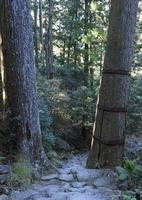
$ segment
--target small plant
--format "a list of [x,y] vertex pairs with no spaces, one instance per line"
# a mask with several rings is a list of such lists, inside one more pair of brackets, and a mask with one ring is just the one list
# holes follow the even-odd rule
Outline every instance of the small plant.
[[122,192],[120,199],[121,200],[138,200],[136,198],[136,194],[133,192]]
[[0,155],[0,162],[4,161],[6,158],[4,156]]
[[21,160],[13,164],[11,177],[11,181],[10,182],[13,187],[18,187],[23,186],[25,187],[26,185],[31,183],[32,181],[32,170],[30,166],[28,165],[27,161],[26,161]]
[[123,167],[120,167],[120,166],[116,168],[116,170],[118,177],[118,182],[123,183],[121,182],[127,181],[127,189],[133,189],[133,190],[137,189],[141,189],[142,185],[142,166],[139,165],[135,162],[137,161],[126,160]]

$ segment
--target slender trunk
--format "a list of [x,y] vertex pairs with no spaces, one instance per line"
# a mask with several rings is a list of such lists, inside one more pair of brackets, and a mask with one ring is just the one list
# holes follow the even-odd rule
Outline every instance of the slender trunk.
[[[89,69],[89,46],[87,42],[85,44],[84,62],[84,66],[85,78],[85,85],[88,85],[88,81]],[[89,15],[90,4],[89,0],[85,0],[85,18],[84,25],[84,29],[85,33],[84,31],[85,36],[87,36],[88,30]]]
[[70,61],[71,47],[72,38],[71,31],[69,36],[68,43],[68,47],[67,60],[67,64],[69,67]]
[[35,56],[35,62],[37,67],[38,65],[38,58],[39,60],[38,56],[39,58],[38,51],[38,37],[37,22],[37,15],[38,9],[37,0],[34,0],[34,42]]
[[40,61],[42,66],[44,66],[44,56],[43,53],[44,55],[43,41],[43,7],[42,9],[43,5],[43,1],[41,0],[39,0],[39,17],[40,31]]
[[33,48],[32,27],[29,2],[28,0],[17,0],[13,1],[9,0],[0,0],[0,5],[1,9],[0,16],[0,22],[2,38],[2,45],[5,76],[4,78],[7,101],[7,107],[9,115],[11,119],[9,128],[10,132],[10,145],[12,142],[12,149],[16,151],[21,156],[28,160],[33,165],[37,163],[41,164],[45,157],[42,145],[42,140],[39,121],[39,117],[37,100],[36,81],[35,65],[34,60]]
[[63,66],[65,63],[65,56],[66,44],[66,38],[64,38],[63,47],[62,60]]
[[40,29],[40,42],[42,47],[43,43],[43,24],[42,17],[43,16],[42,12],[43,14],[42,9],[43,5],[42,0],[39,0],[39,15]]
[[52,31],[53,27],[52,28],[53,24],[53,0],[48,0],[49,3],[48,8],[48,38],[47,53],[47,60],[48,64],[47,62],[48,72],[48,78],[51,79],[53,78],[53,29]]
[[87,167],[94,168],[98,166],[103,167],[109,167],[119,165],[122,163],[123,154],[124,150],[124,144],[126,124],[126,116],[128,95],[129,81],[129,76],[132,64],[132,60],[134,41],[136,21],[136,17],[138,4],[138,0],[133,1],[127,0],[112,0],[111,3],[112,3],[110,13],[110,21],[109,25],[107,46],[104,63],[104,66],[102,74],[102,78],[99,95],[97,107],[96,120],[93,133],[91,150],[88,159],[87,163]]
[[[78,54],[77,47],[77,43],[78,45],[77,38],[75,38],[74,45],[74,64],[76,67]],[[76,23],[78,19],[78,7],[80,2],[77,0],[75,2],[75,10],[74,23]],[[76,30],[75,29],[75,31],[76,31]]]
[[4,112],[4,108],[3,95],[3,68],[2,53],[2,45],[1,34],[0,36],[0,117],[2,117]]
[[[68,37],[68,41],[67,48],[68,48],[67,55],[67,64],[69,67],[71,55],[72,40],[72,36],[73,26],[74,16],[74,12],[72,12],[70,24],[69,32],[68,35],[69,33]],[[73,7],[72,9],[74,9],[74,4]],[[69,15],[71,14],[70,12]]]

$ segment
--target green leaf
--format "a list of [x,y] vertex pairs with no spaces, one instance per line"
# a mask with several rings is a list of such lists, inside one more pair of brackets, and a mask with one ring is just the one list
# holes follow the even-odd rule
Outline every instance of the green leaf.
[[129,174],[128,174],[127,170],[122,167],[118,166],[117,168],[116,166],[116,172],[118,176],[119,181],[120,180],[124,180],[127,179]]

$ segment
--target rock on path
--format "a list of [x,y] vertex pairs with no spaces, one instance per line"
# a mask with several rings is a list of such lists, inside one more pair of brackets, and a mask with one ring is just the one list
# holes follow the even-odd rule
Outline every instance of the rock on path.
[[[11,197],[12,200],[118,200],[120,196],[120,192],[115,185],[115,180],[113,171],[109,170],[93,169],[85,169],[85,166],[87,154],[73,156],[60,168],[59,168],[57,173],[48,175],[49,176],[42,176],[40,184],[33,184],[30,189],[22,192],[14,191],[12,192]],[[0,200],[2,200],[1,196]]]

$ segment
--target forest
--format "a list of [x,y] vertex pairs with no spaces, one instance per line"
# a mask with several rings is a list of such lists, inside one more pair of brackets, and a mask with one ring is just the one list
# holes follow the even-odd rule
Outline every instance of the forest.
[[0,0],[0,200],[142,200],[142,2],[138,0],[26,0]]

